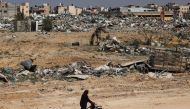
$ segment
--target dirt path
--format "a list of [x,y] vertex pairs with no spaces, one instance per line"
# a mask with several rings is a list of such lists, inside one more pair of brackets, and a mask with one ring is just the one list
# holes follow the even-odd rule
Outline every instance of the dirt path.
[[190,79],[178,79],[177,80],[178,76],[174,77],[177,79],[168,80],[162,79],[153,79],[143,76],[136,74],[131,74],[124,77],[117,76],[119,77],[107,77],[95,78],[93,77],[87,80],[83,81],[68,82],[64,81],[52,81],[41,83],[41,82],[34,84],[29,82],[19,83],[15,86],[8,86],[4,85],[0,87],[0,109],[79,109],[80,96],[84,89],[89,89],[90,91],[89,97],[93,100],[98,104],[102,105],[104,109],[161,109],[159,108],[166,109],[189,109],[190,103],[189,104],[190,98]]

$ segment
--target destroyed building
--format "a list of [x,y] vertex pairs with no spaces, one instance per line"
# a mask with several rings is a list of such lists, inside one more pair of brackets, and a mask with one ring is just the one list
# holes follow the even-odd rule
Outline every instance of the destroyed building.
[[30,8],[31,13],[34,13],[47,16],[50,14],[51,10],[50,4],[46,3],[45,3],[41,5],[40,6],[36,5],[35,6]]
[[14,17],[17,13],[17,5],[16,4],[12,4],[12,3],[5,2],[1,0],[0,3],[0,13],[1,17]]
[[18,9],[20,13],[22,13],[25,17],[29,17],[30,13],[29,12],[30,6],[29,8],[29,3],[27,1],[26,3],[22,3],[19,7],[19,9]]
[[72,3],[72,5],[64,6],[65,5],[60,3],[57,7],[56,5],[55,12],[58,14],[65,14],[76,15],[74,16],[81,14],[82,12],[82,8],[80,8],[76,6],[75,7]]
[[20,32],[31,32],[31,20],[23,20],[19,21],[16,21],[15,24],[15,28],[14,26],[15,30],[15,31]]

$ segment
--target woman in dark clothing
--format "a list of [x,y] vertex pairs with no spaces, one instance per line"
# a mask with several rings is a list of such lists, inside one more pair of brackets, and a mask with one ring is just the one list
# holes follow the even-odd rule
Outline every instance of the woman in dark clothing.
[[90,105],[94,105],[94,102],[91,101],[88,96],[88,90],[85,90],[82,95],[81,97],[80,104],[81,109],[87,109],[87,104],[88,102],[92,104]]

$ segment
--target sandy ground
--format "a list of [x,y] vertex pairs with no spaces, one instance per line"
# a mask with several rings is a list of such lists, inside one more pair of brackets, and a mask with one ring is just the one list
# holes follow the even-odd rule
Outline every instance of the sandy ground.
[[99,105],[103,106],[103,109],[161,109],[159,108],[166,109],[189,109],[190,103],[189,104],[190,96],[189,92],[190,90],[190,78],[189,80],[190,75],[185,75],[184,77],[177,75],[172,79],[152,79],[144,75],[136,74],[130,74],[123,77],[118,76],[112,77],[105,77],[97,78],[93,77],[87,80],[83,81],[68,82],[64,81],[52,81],[41,83],[33,84],[29,82],[21,83],[17,83],[17,85],[13,86],[2,85],[0,89],[0,109],[79,109],[79,105],[80,97],[84,89],[89,89],[90,91],[89,97]]
[[[0,36],[1,40],[0,41],[0,67],[10,66],[11,67],[17,68],[20,62],[26,59],[30,58],[37,59],[33,62],[36,64],[40,67],[46,67],[61,66],[70,63],[84,60],[95,66],[105,64],[110,61],[112,61],[116,63],[120,63],[125,62],[129,60],[129,61],[135,57],[125,56],[121,55],[123,54],[111,53],[105,53],[99,52],[97,51],[97,47],[93,47],[89,46],[89,41],[91,33],[61,33],[57,32],[59,33],[49,33],[48,35],[44,35],[36,33],[14,33],[13,35],[17,37],[12,39],[12,35],[11,33],[1,33]],[[118,39],[121,39],[126,40],[130,38],[133,38],[133,35],[124,33],[118,33],[119,35]],[[80,47],[74,47],[70,45],[74,42],[80,42]],[[116,32],[112,35],[117,34]],[[107,34],[103,34],[104,36]]]
[[[132,73],[125,76],[106,76],[98,78],[96,77],[92,77],[87,80],[70,82],[64,81],[50,81],[38,82],[34,84],[29,81],[20,83],[16,83],[16,85],[6,84],[0,84],[0,109],[79,109],[80,96],[85,89],[89,89],[90,91],[89,97],[99,105],[103,106],[103,109],[189,109],[190,105],[190,76],[188,73],[180,74],[175,74],[173,79],[152,79],[145,75],[141,75],[137,73]],[[137,57],[115,53],[106,53],[98,52],[96,47],[92,47],[88,46],[88,40],[91,33],[51,33],[48,35],[43,35],[36,33],[13,33],[17,37],[12,38],[10,33],[0,33],[0,67],[9,66],[15,68],[15,69],[19,67],[19,62],[25,59],[31,58],[35,59],[34,63],[38,65],[38,67],[48,67],[61,66],[70,63],[83,60],[87,61],[93,66],[99,66],[113,60],[114,63],[124,63],[136,59],[143,58],[141,57]],[[134,37],[138,38],[142,38],[141,36],[136,34],[120,33],[118,39],[127,40]],[[80,47],[72,47],[70,43],[80,41]]]

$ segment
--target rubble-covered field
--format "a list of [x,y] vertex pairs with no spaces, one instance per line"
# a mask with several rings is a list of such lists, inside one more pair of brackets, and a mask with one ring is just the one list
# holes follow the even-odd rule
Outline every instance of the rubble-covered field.
[[[116,62],[114,63],[126,62],[127,60],[134,59],[134,58],[129,55],[125,56],[119,53],[109,53],[101,52],[97,51],[98,47],[94,46],[89,46],[89,43],[90,37],[92,33],[91,32],[87,33],[67,33],[57,32],[49,33],[44,35],[40,33],[30,33],[32,32],[27,33],[23,32],[24,33],[0,33],[1,40],[0,41],[1,50],[0,55],[0,67],[9,67],[18,68],[21,61],[25,60],[26,59],[31,58],[35,59],[34,64],[36,64],[41,68],[46,68],[58,66],[62,66],[67,64],[79,61],[86,61],[93,65],[93,66],[97,66],[105,64],[111,61]],[[134,37],[139,38],[143,37],[142,35],[136,36],[137,33],[128,33],[130,34],[122,33],[109,33],[115,35],[120,39],[126,40],[131,39]],[[80,42],[80,46],[73,46],[71,45],[75,42]],[[108,34],[103,34],[104,37]]]
[[[190,81],[188,72],[173,74],[168,73],[159,75],[150,72],[146,74],[144,74],[132,66],[125,68],[122,67],[130,62],[146,59],[147,57],[144,55],[139,54],[139,52],[131,53],[124,53],[117,50],[118,44],[114,45],[115,48],[111,49],[112,52],[108,52],[104,50],[101,51],[99,46],[89,46],[89,40],[92,33],[91,32],[81,33],[72,33],[52,32],[47,34],[35,33],[13,33],[5,32],[0,34],[1,39],[0,42],[0,68],[9,67],[13,68],[18,75],[16,74],[16,81],[7,83],[0,82],[0,109],[75,109],[79,108],[80,95],[84,89],[90,89],[90,98],[99,105],[103,106],[103,109],[127,109],[137,109],[141,108],[145,109],[161,109],[159,108],[168,109],[172,108],[175,109],[188,109],[190,105],[189,103],[190,97],[189,90],[190,92]],[[109,33],[113,36],[116,36],[117,40],[124,42],[136,39],[143,41],[145,40],[145,35],[137,32],[128,32],[118,33]],[[33,64],[37,65],[37,70],[35,74],[39,72],[39,76],[33,76],[31,72],[27,72],[20,70],[22,68],[20,62],[30,58],[34,60]],[[77,80],[85,78],[82,77],[73,78],[71,77],[64,78],[67,76],[75,76],[82,73],[89,76],[84,80]],[[71,46],[74,42],[79,42],[80,46]],[[170,38],[169,46],[176,42]],[[64,79],[55,78],[61,73]],[[29,75],[32,75],[31,77],[23,78]],[[57,76],[54,78],[48,78],[51,76]],[[75,70],[73,71],[69,69],[70,67]],[[83,63],[78,65],[76,62]],[[113,66],[108,63],[112,62]],[[105,37],[106,33],[102,35]],[[162,36],[169,36],[165,34]],[[101,74],[101,76],[97,75],[95,74]],[[72,66],[78,66],[76,68]],[[65,73],[65,69],[68,71]]]

